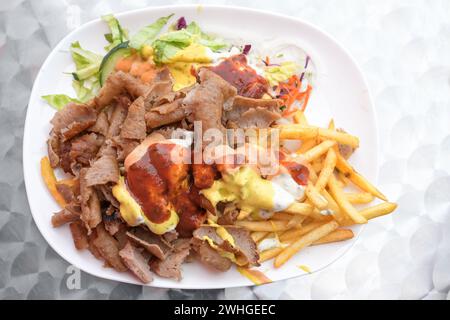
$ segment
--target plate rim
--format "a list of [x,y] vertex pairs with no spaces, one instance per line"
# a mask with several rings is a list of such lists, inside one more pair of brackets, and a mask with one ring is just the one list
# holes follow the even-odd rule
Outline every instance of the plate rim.
[[[247,7],[231,5],[195,4],[184,4],[182,5],[148,6],[138,9],[116,12],[111,12],[118,18],[125,15],[131,15],[145,11],[151,11],[175,9],[179,10],[197,8],[198,10],[221,9],[232,11],[246,12],[248,14],[253,14],[266,15],[293,22],[303,24],[321,34],[340,49],[351,61],[361,79],[362,83],[367,91],[368,108],[372,115],[371,119],[375,131],[373,137],[375,144],[375,172],[373,172],[373,179],[374,183],[378,183],[379,173],[379,129],[373,97],[366,76],[359,64],[349,50],[345,47],[331,34],[312,23],[301,18],[275,12]],[[89,271],[78,265],[71,262],[64,252],[55,249],[37,222],[30,201],[29,193],[32,192],[30,182],[25,164],[27,162],[25,159],[26,147],[29,143],[27,133],[30,120],[30,110],[29,106],[36,93],[37,88],[36,81],[41,74],[42,70],[45,69],[56,53],[63,42],[77,32],[99,22],[102,18],[95,18],[85,23],[74,29],[64,36],[52,49],[41,66],[34,80],[27,107],[24,125],[22,148],[22,167],[27,200],[34,223],[49,246],[68,263],[72,265],[86,273],[99,278],[120,283],[125,283],[136,284],[136,282],[126,280],[118,280],[113,278],[107,274],[100,274],[94,271]],[[146,284],[139,284],[143,286],[172,289],[202,289],[206,290],[239,287],[256,286],[245,277],[242,284],[218,285],[185,286],[181,285],[182,281],[178,282],[170,282],[166,285],[154,285],[153,282]],[[356,236],[343,252],[332,260],[311,272],[295,275],[291,275],[273,282],[283,281],[310,275],[320,272],[340,259],[351,250],[359,239],[362,232],[364,232],[365,225],[360,225],[360,229]]]

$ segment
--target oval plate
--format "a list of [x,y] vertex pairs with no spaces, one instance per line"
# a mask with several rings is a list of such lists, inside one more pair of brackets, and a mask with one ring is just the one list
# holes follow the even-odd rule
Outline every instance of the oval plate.
[[[377,174],[377,134],[373,107],[367,85],[361,72],[346,50],[328,35],[308,23],[289,17],[243,8],[212,6],[172,6],[141,9],[116,15],[123,27],[127,28],[131,34],[160,17],[174,12],[177,17],[185,16],[188,21],[195,21],[206,31],[222,35],[227,38],[237,38],[244,39],[255,47],[273,40],[297,45],[305,50],[311,57],[316,69],[314,89],[306,115],[312,124],[326,126],[331,117],[335,119],[336,125],[359,137],[362,145],[352,158],[352,163],[370,180],[375,181]],[[69,34],[55,47],[42,66],[34,84],[28,107],[24,133],[23,152],[24,176],[30,208],[37,226],[52,248],[68,262],[90,274],[107,279],[130,283],[141,284],[130,273],[119,273],[110,268],[103,268],[103,264],[87,251],[76,251],[68,226],[53,228],[50,223],[51,215],[60,209],[49,193],[40,176],[40,159],[47,154],[46,141],[51,128],[49,122],[55,111],[40,98],[43,94],[66,93],[73,96],[70,77],[62,72],[74,69],[68,49],[71,42],[78,41],[87,49],[104,53],[105,40],[103,35],[108,32],[106,24],[98,19],[82,26]],[[312,273],[329,265],[343,255],[352,245],[361,231],[362,226],[353,227],[356,237],[349,241],[306,248],[279,269],[275,269],[270,261],[257,268],[273,281],[281,280],[308,274],[298,266],[307,266]],[[150,286],[169,288],[196,289],[206,289],[253,285],[253,283],[243,276],[235,268],[223,273],[212,271],[195,262],[182,265],[183,279],[179,282],[156,276]]]

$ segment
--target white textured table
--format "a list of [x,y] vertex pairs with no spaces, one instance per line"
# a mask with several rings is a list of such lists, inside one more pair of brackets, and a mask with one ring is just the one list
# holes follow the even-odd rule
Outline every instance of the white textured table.
[[77,24],[86,22],[102,14],[139,8],[149,5],[188,3],[193,1],[140,0],[106,1],[68,1],[53,0],[40,1],[0,0],[0,299],[53,299],[64,298],[101,299],[234,298],[352,299],[356,298],[419,299],[450,299],[450,12],[450,0],[419,1],[362,0],[204,1],[200,3],[240,5],[292,15],[315,24],[335,37],[350,50],[364,71],[374,98],[380,133],[380,186],[390,199],[400,204],[394,215],[372,221],[366,228],[354,247],[345,256],[323,271],[299,278],[258,287],[201,291],[155,289],[103,280],[82,273],[80,290],[69,290],[66,285],[68,264],[49,247],[33,223],[26,198],[22,170],[22,139],[24,118],[31,87],[39,68],[52,47]]

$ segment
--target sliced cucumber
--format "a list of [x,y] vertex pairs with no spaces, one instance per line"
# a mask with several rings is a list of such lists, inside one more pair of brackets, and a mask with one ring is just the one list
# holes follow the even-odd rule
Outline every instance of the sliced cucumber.
[[127,41],[122,43],[121,43],[115,47],[110,50],[104,57],[101,63],[100,67],[100,71],[99,78],[101,87],[105,83],[108,76],[114,71],[117,61],[121,58],[130,54],[130,49],[128,45],[130,43]]

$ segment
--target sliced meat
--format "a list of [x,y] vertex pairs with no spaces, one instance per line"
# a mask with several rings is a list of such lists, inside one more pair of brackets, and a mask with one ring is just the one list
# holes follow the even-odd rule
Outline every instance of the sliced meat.
[[88,131],[100,134],[104,136],[106,136],[108,132],[109,124],[107,115],[105,112],[101,112],[98,116],[96,122],[93,126],[88,129]]
[[123,263],[119,254],[119,245],[118,241],[107,232],[104,228],[102,224],[99,224],[96,229],[97,236],[93,241],[93,243],[98,252],[105,261],[116,270],[120,272],[123,272],[127,270],[127,268]]
[[171,230],[173,231],[166,232],[166,233],[162,235],[162,237],[166,242],[170,243],[178,239],[179,235],[177,231],[175,230]]
[[84,104],[69,103],[69,104],[55,114],[51,121],[50,121],[53,126],[53,131],[60,136],[62,141],[65,141],[75,136],[81,132],[95,124],[97,117],[97,112],[92,108]]
[[142,82],[128,73],[125,73],[121,71],[113,73],[107,78],[106,82],[101,89],[98,95],[94,100],[97,109],[101,109],[107,106],[113,102],[115,98],[125,92],[129,93],[132,97],[136,98],[140,96],[145,95],[149,89],[150,89],[148,85]]
[[217,171],[213,165],[205,164],[193,164],[192,167],[193,172],[194,184],[198,189],[203,189],[211,187],[217,174]]
[[89,247],[87,231],[81,222],[82,221],[75,221],[77,222],[73,222],[69,225],[72,236],[76,249],[79,250],[87,249]]
[[277,120],[281,118],[281,114],[259,107],[248,110],[242,114],[242,115],[236,122],[228,123],[228,127],[247,128],[267,128]]
[[94,159],[101,146],[104,142],[104,138],[94,133],[89,133],[76,138],[72,140],[69,155],[71,163],[71,169],[74,163],[78,163],[82,166],[87,166],[91,163],[89,162]]
[[124,161],[127,156],[139,145],[139,142],[135,140],[125,139],[124,139],[119,136],[117,136],[112,138],[113,145],[116,147],[117,151],[117,160],[120,161]]
[[80,212],[74,211],[76,210],[71,210],[67,207],[52,215],[51,222],[53,226],[54,227],[59,227],[67,223],[74,222],[80,219]]
[[137,278],[144,283],[150,283],[153,279],[152,274],[150,270],[147,262],[143,255],[134,247],[128,242],[124,247],[124,248],[119,251],[119,255],[124,263]]
[[62,196],[66,203],[70,203],[75,200],[76,200],[76,197],[73,186],[70,185],[65,183],[57,182],[56,184],[56,188],[59,194]]
[[113,236],[118,232],[119,232],[123,223],[115,214],[111,215],[105,215],[103,216],[103,220],[104,226],[106,230],[109,234]]
[[231,107],[226,110],[222,119],[227,125],[227,127],[235,128],[264,127],[268,127],[275,121],[281,117],[281,112],[280,108],[283,104],[283,101],[279,99],[256,99],[240,96],[236,96]]
[[86,184],[89,187],[96,185],[103,185],[108,183],[112,183],[116,184],[119,180],[120,173],[116,157],[106,154],[101,157],[94,162],[91,167],[87,169],[85,178]]
[[[219,209],[219,216],[217,222],[218,224],[223,225],[233,225],[235,221],[236,221],[240,211],[236,206],[235,204],[231,203],[227,203],[223,206],[222,210]],[[219,203],[218,206],[219,207]]]
[[50,134],[50,138],[47,141],[47,147],[48,155],[50,162],[50,164],[52,168],[56,168],[59,164],[60,161],[59,154],[60,145],[58,135],[52,130]]
[[162,101],[167,101],[174,100],[177,95],[172,90],[173,82],[170,80],[163,80],[161,81],[154,81],[150,87],[149,91],[145,95],[145,106],[146,110],[152,109],[154,107],[164,102]]
[[106,184],[104,185],[98,185],[96,188],[99,192],[103,200],[107,201],[111,206],[109,206],[113,208],[111,210],[115,211],[114,207],[115,208],[119,208],[119,203],[112,193],[112,185],[110,184]]
[[182,264],[190,253],[190,239],[179,239],[174,242],[174,250],[170,252],[167,256],[165,260],[153,259],[151,260],[150,265],[151,270],[161,277],[170,278],[180,281],[182,277],[180,268]]
[[117,136],[120,133],[121,127],[127,116],[128,108],[127,102],[126,98],[123,98],[119,99],[120,103],[117,103],[111,115],[110,124],[107,134],[107,137],[110,138]]
[[235,243],[234,247],[227,241],[218,236],[214,227],[207,226],[203,226],[194,231],[193,236],[200,240],[204,240],[204,236],[210,238],[217,246],[226,251],[233,252],[241,265],[258,265],[259,255],[257,251],[256,243],[252,239],[248,230],[239,227],[231,226],[224,227],[233,238]]
[[222,256],[215,250],[209,246],[209,244],[203,241],[193,238],[192,241],[192,246],[196,253],[200,262],[205,265],[219,271],[223,272],[229,270],[232,264],[231,260],[228,259]]
[[231,104],[233,99],[236,94],[236,88],[229,84],[229,83],[213,72],[205,68],[202,68],[199,73],[200,84],[194,87],[186,96],[183,101],[187,113],[190,114],[190,118],[191,122],[197,121],[201,121],[203,132],[211,128],[216,128],[223,131],[224,128],[221,122],[223,108],[227,109],[227,106]]
[[146,135],[145,109],[144,101],[144,97],[139,97],[130,105],[127,116],[122,126],[120,134],[121,138],[126,139],[130,139],[141,140],[145,139]]
[[65,141],[60,143],[59,154],[60,163],[59,164],[63,171],[67,173],[74,174],[78,172],[80,168],[74,172],[72,170],[72,166],[73,162],[70,156],[71,146],[72,142],[69,140],[70,141]]
[[182,107],[182,100],[178,99],[170,103],[164,104],[160,106],[154,108],[149,111],[145,114],[145,119],[147,127],[150,129],[161,127],[161,126],[178,122],[185,118],[186,116],[185,110]]
[[88,169],[84,168],[80,170],[80,187],[81,209],[81,214],[80,219],[84,222],[89,234],[102,220],[100,205],[99,199],[95,189],[87,185],[86,175]]
[[169,252],[172,250],[172,246],[168,242],[164,240],[160,237],[154,234],[149,231],[142,228],[134,228],[134,229],[126,233],[127,237],[136,245],[141,247],[159,259],[164,260]]

